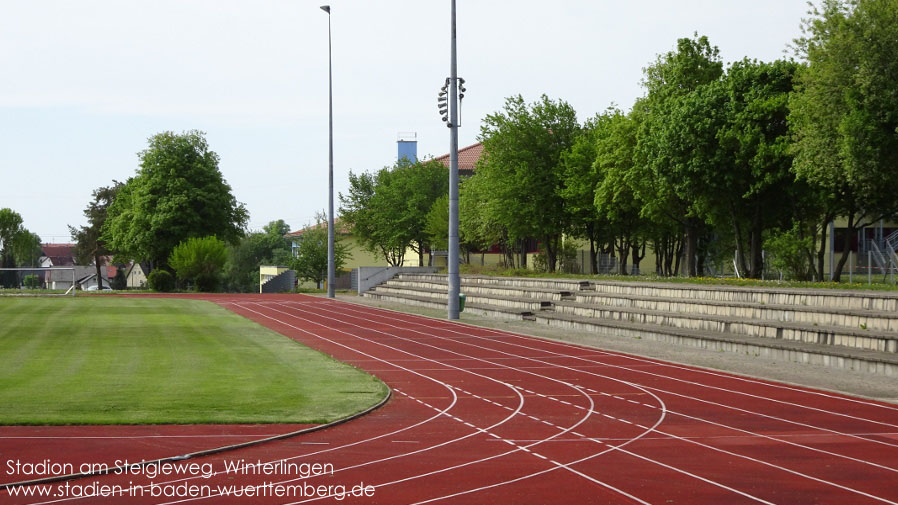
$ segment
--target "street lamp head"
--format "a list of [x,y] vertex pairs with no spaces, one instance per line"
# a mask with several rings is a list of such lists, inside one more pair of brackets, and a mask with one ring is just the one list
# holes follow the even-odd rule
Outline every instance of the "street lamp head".
[[320,6],[321,10],[325,11],[326,13],[330,14],[330,6],[328,5],[322,5],[324,6]]

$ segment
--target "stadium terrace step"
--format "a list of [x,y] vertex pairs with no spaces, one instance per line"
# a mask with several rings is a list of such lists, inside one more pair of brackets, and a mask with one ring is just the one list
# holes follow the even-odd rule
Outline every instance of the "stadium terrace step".
[[674,311],[660,311],[635,308],[600,307],[571,303],[562,303],[555,306],[555,312],[559,314],[581,316],[601,321],[616,320],[680,328],[711,331],[719,333],[814,343],[825,345],[834,345],[893,353],[898,352],[898,334],[867,329],[799,323],[741,317],[708,315]]
[[771,321],[780,321],[860,329],[898,332],[898,312],[872,310],[830,309],[797,305],[778,305],[748,302],[728,302],[694,299],[677,299],[619,294],[593,293],[595,294],[578,294],[573,300],[579,304],[590,306],[616,307],[713,316],[726,316]]
[[792,362],[806,363],[898,377],[898,354],[827,345],[811,344],[804,342],[771,339],[759,337],[735,336],[731,334],[633,323],[622,321],[603,321],[599,323],[593,318],[560,314],[540,314],[536,316],[536,323],[557,327],[594,332],[600,335],[610,335],[651,340],[685,346],[728,352],[734,352]]
[[[447,297],[445,293],[441,299],[435,297],[411,295],[406,294],[401,295],[379,292],[375,290],[370,290],[363,295],[372,299],[440,309],[445,309]],[[532,313],[525,311],[517,311],[496,306],[488,305],[483,306],[475,303],[466,303],[465,312],[467,312],[488,317],[493,317],[502,319],[523,320],[526,314],[533,321]]]
[[[898,376],[898,293],[883,292],[712,286],[692,284],[466,276],[461,279],[461,291],[467,295],[466,311],[484,316],[530,320],[557,327],[591,331],[601,335],[626,336],[732,352],[740,352]],[[438,274],[401,274],[364,295],[383,300],[444,308],[447,297],[447,276]]]
[[[523,312],[528,312],[553,309],[553,302],[544,300],[536,300],[532,298],[523,298],[482,295],[472,293],[466,289],[466,304],[495,306]],[[379,294],[399,296],[406,295],[422,297],[440,300],[444,306],[447,299],[447,286],[435,287],[401,286],[387,284],[375,287],[372,291]]]
[[898,312],[898,292],[859,291],[820,289],[794,289],[759,287],[718,286],[672,283],[633,282],[615,281],[602,281],[594,283],[596,293],[613,294],[623,294],[642,297],[658,297],[681,300],[707,300],[723,302],[745,302],[772,305],[783,305],[832,309],[867,310]]

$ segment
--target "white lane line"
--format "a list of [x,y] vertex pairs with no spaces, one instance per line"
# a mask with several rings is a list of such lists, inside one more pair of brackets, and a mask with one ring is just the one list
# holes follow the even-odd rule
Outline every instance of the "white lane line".
[[[623,446],[633,442],[646,435],[662,423],[665,418],[663,408],[663,401],[655,395],[637,385],[609,377],[609,379],[629,386],[641,390],[657,399],[662,407],[661,414],[653,427],[645,432],[627,441],[619,446]],[[584,478],[598,484],[613,490],[638,501],[635,497],[615,488],[612,487],[594,478],[565,465],[560,465],[562,466],[546,470],[551,471],[559,468],[563,468]],[[590,413],[593,409],[594,404],[592,400],[588,395],[584,395],[587,400],[590,404],[590,409],[582,419],[568,429],[569,430],[584,422],[589,417]],[[496,487],[532,477],[547,472],[543,471],[506,482],[495,484],[488,487]],[[562,381],[532,372],[519,370],[522,373],[528,374],[546,379],[551,381],[560,383],[566,385],[570,385]],[[387,335],[414,343],[420,345],[439,349],[438,347],[408,339],[387,333]],[[480,358],[470,357],[472,359],[489,363],[489,361]],[[597,454],[594,454],[586,459],[596,457],[608,451],[604,451]],[[504,368],[514,370],[518,370],[512,367],[503,365],[499,365]],[[560,435],[565,432],[563,431],[549,438],[551,439]],[[344,313],[337,312],[335,313],[345,316],[349,315]],[[473,491],[467,491],[457,494],[466,494],[469,492],[474,492]],[[436,338],[444,338],[436,335],[430,335]],[[452,351],[448,351],[463,356],[463,354]],[[572,388],[576,391],[581,391],[577,388]],[[374,330],[381,333],[385,333],[378,330]],[[424,333],[416,330],[412,330],[420,333]],[[336,311],[327,311],[331,313]],[[398,483],[402,481],[394,481]],[[358,318],[364,320],[364,318]],[[439,471],[445,471],[445,469]]]
[[[872,443],[898,448],[898,444],[854,435],[792,420],[718,403],[679,393],[675,393],[661,388],[645,385],[648,389],[697,401],[750,414],[804,427],[828,432]],[[742,392],[728,390],[724,388],[696,383],[682,379],[625,367],[618,365],[607,365],[611,367],[668,379],[676,381],[723,391],[760,398],[774,402],[806,408],[835,415],[888,426],[898,426],[890,424],[849,415],[801,405]],[[607,377],[601,374],[555,363],[556,367],[598,377]],[[465,341],[458,344],[481,348],[494,352],[505,352],[495,348],[481,346]],[[508,345],[529,350],[539,350],[532,347],[501,341],[500,345]],[[594,363],[590,360],[571,355],[562,355],[558,356]],[[505,353],[523,359],[530,359],[523,356],[516,355],[512,353]],[[531,360],[545,364],[551,364],[535,359]],[[493,339],[484,339],[493,343]],[[457,326],[465,328],[462,324]],[[598,394],[608,395],[603,392]],[[463,332],[451,332],[463,334]]]
[[[720,487],[737,493],[742,495],[751,497],[749,494],[736,490],[730,488],[722,484],[702,477],[696,476],[696,477],[705,482],[712,483]],[[641,390],[651,395],[660,402],[663,407],[663,404],[662,400],[644,388],[637,385],[609,377],[604,377],[618,382],[623,382],[633,387]],[[445,337],[438,335],[428,333],[417,330],[411,330],[417,333],[421,333],[435,338],[438,338],[442,340],[453,341],[451,338]],[[488,349],[488,348],[469,343],[470,342],[463,342],[464,346],[465,345],[471,346],[479,348]],[[487,363],[494,364],[485,359],[468,356],[472,359],[479,360]],[[377,322],[372,320],[357,316],[359,320],[360,319],[370,322]],[[493,349],[489,349],[494,352],[500,352],[504,354],[510,354],[504,352]],[[517,370],[516,368],[505,365],[500,365],[510,369]],[[466,355],[453,351],[448,351],[454,354],[458,354],[463,356],[467,356]],[[764,503],[769,503],[756,497],[752,497],[757,500]],[[687,472],[683,470],[678,470],[682,473],[689,475],[692,475]],[[380,323],[389,326],[395,326],[389,323]],[[431,346],[428,344],[419,343],[419,345]],[[538,376],[540,375],[533,372],[527,372]],[[668,466],[660,462],[658,462],[663,466]],[[590,374],[594,375],[601,376],[599,374]],[[440,350],[447,351],[445,348]],[[569,368],[567,367],[558,367],[561,368]],[[648,460],[648,458],[641,457],[643,458]],[[330,312],[336,312],[334,311],[327,311]],[[549,377],[541,376],[547,378]]]
[[[397,365],[393,365],[409,373],[416,375],[445,387],[450,394],[452,399],[449,405],[444,409],[440,410],[437,414],[416,423],[386,433],[349,443],[291,457],[268,461],[268,463],[275,463],[281,461],[290,461],[327,453],[331,453],[342,449],[352,447],[376,440],[391,436],[423,425],[439,418],[444,414],[448,415],[448,411],[455,407],[458,397],[449,385],[419,372]],[[392,365],[390,361],[375,357],[359,350],[327,338],[305,329],[294,326],[245,307],[240,308],[273,320],[324,341],[343,347],[352,351],[369,357],[377,361]],[[41,502],[32,502],[32,505],[44,505],[72,501],[78,501],[92,497],[89,495],[83,496],[73,496]],[[160,485],[173,484],[203,478],[205,476],[193,476],[154,483]],[[134,485],[133,489],[150,489],[151,485]],[[227,475],[227,471],[212,472],[212,476]],[[244,465],[237,470],[244,470],[248,465]]]
[[[491,348],[476,345],[469,342],[458,342],[461,344],[476,347],[483,348],[489,350],[493,352],[504,352],[499,350]],[[604,376],[592,372],[588,372],[575,369],[570,367],[564,366],[557,366],[560,368],[568,369],[581,372],[582,373],[586,373],[593,376],[604,377]],[[817,480],[821,482],[827,482],[827,481],[810,476],[807,476],[808,478],[813,480]],[[834,486],[841,487],[848,490],[852,490],[852,488],[848,488],[834,483],[832,483]],[[440,337],[435,335],[431,335],[433,336],[451,341],[453,339],[446,337]],[[621,397],[616,397],[621,400],[626,400]],[[613,417],[603,414],[607,417],[614,419]],[[859,493],[864,494],[863,492],[854,490]],[[787,471],[794,472],[790,470],[784,469]],[[640,388],[644,391],[647,389]],[[745,459],[753,459],[747,457]],[[656,388],[648,388],[651,389],[658,389]],[[864,440],[866,439],[861,439]],[[803,475],[805,474],[800,474]]]
[[[503,454],[492,456],[476,461],[472,461],[451,467],[445,468],[424,474],[421,474],[392,482],[376,485],[375,487],[390,485],[424,477],[435,474],[466,466],[503,456],[517,451],[511,451],[511,452]],[[378,330],[372,330],[378,333],[382,333],[389,336],[421,345],[438,349],[438,347],[418,342],[385,332]],[[585,475],[580,472],[562,465],[562,467],[591,481],[607,487],[607,484]],[[318,314],[318,313],[307,311],[311,314],[328,319],[337,321],[364,329],[364,327],[350,323],[344,320],[340,320]],[[274,309],[269,309],[301,320],[324,326],[316,321],[312,321],[298,316]],[[588,411],[580,420],[569,428],[566,429],[568,430],[572,429],[586,421],[590,415]],[[530,374],[563,384],[567,384],[563,381],[543,376],[530,372],[522,372],[525,373]],[[648,433],[647,431],[621,445],[625,445],[634,441]],[[546,439],[546,441],[559,436],[565,432],[565,429],[563,431]],[[657,422],[656,426],[662,422],[664,418],[663,411]],[[495,382],[502,384],[502,382],[490,377],[483,376],[483,377]],[[523,405],[524,398],[518,392],[521,407]],[[481,375],[456,367],[452,367],[475,375]],[[488,362],[479,358],[471,357],[471,359]],[[586,396],[586,398],[592,406],[592,399]],[[508,482],[500,483],[493,485],[495,486],[507,484]],[[301,502],[293,502],[296,503],[302,503],[314,500],[305,500]],[[402,352],[413,355],[411,352],[399,350]],[[462,356],[465,356],[460,353],[457,353],[453,351],[448,351]],[[343,333],[351,334],[342,330],[336,330]],[[514,370],[514,367],[503,367],[510,369]],[[328,497],[322,497],[320,498],[316,498],[315,500],[326,498]],[[516,415],[517,411],[510,415],[512,416]],[[379,343],[386,347],[390,347],[385,344]],[[357,337],[363,340],[368,340],[363,338]],[[629,384],[623,381],[618,381],[627,384]],[[592,457],[602,454],[600,453]],[[177,502],[169,502],[172,503],[179,503]],[[333,312],[332,310],[327,312]],[[435,359],[433,362],[437,362]],[[632,386],[638,388],[638,386]],[[578,390],[575,387],[574,390]],[[648,391],[647,394],[651,394]],[[520,407],[519,407],[518,411],[520,411]],[[525,476],[524,478],[530,478]],[[180,502],[185,500],[181,500]]]

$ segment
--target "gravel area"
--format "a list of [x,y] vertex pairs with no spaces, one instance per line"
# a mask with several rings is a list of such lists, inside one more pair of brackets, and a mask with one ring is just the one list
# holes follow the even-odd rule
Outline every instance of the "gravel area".
[[[787,362],[760,357],[681,346],[634,338],[601,336],[594,333],[553,328],[528,321],[510,321],[462,313],[460,321],[469,324],[552,340],[563,341],[600,349],[659,359],[675,363],[731,372],[736,374],[854,395],[898,404],[898,382],[896,378],[808,364]],[[344,301],[442,319],[446,318],[446,311],[398,303],[384,302],[350,294],[341,294],[336,297]]]

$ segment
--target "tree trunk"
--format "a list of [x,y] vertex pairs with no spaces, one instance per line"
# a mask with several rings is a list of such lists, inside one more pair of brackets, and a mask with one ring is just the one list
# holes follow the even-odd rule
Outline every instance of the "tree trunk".
[[[847,227],[844,239],[843,240],[843,249],[841,257],[834,270],[833,279],[834,282],[840,282],[841,273],[849,257],[851,246],[851,238],[857,234],[856,226],[857,224],[854,219],[854,214],[852,211],[848,216]],[[869,264],[867,268],[871,268]]]
[[628,275],[627,269],[626,269],[630,246],[629,239],[625,236],[621,236],[615,242],[617,253],[619,259],[618,272],[619,275]]
[[821,282],[825,281],[825,257],[827,246],[828,225],[833,220],[833,216],[828,214],[824,218],[824,222],[822,223],[821,240],[820,246],[817,252],[817,280]]
[[683,251],[685,242],[684,237],[679,237],[675,243],[676,245],[674,253],[672,257],[674,264],[673,269],[669,271],[669,276],[676,276],[680,274],[681,269],[681,265],[683,257]]
[[756,279],[760,279],[763,271],[763,252],[762,236],[763,230],[760,207],[756,205],[752,219],[750,235],[750,253],[751,259],[750,277]]
[[642,259],[644,259],[646,252],[646,242],[647,241],[643,240],[641,246],[638,243],[631,245],[632,257],[632,262],[633,268],[631,273],[635,275],[639,275],[639,266]]
[[97,290],[102,292],[103,286],[101,274],[101,257],[99,254],[95,254],[95,262],[97,282]]
[[686,277],[693,277],[697,276],[697,263],[698,241],[700,230],[700,224],[696,218],[687,218],[685,230],[686,234],[685,253]]
[[734,221],[733,222],[736,246],[736,256],[738,267],[744,276],[748,271],[745,260],[745,257],[743,248],[742,229],[737,219],[733,216]]
[[546,245],[546,253],[547,267],[549,272],[552,273],[556,271],[557,255],[557,250],[558,246],[555,238],[545,235]]

